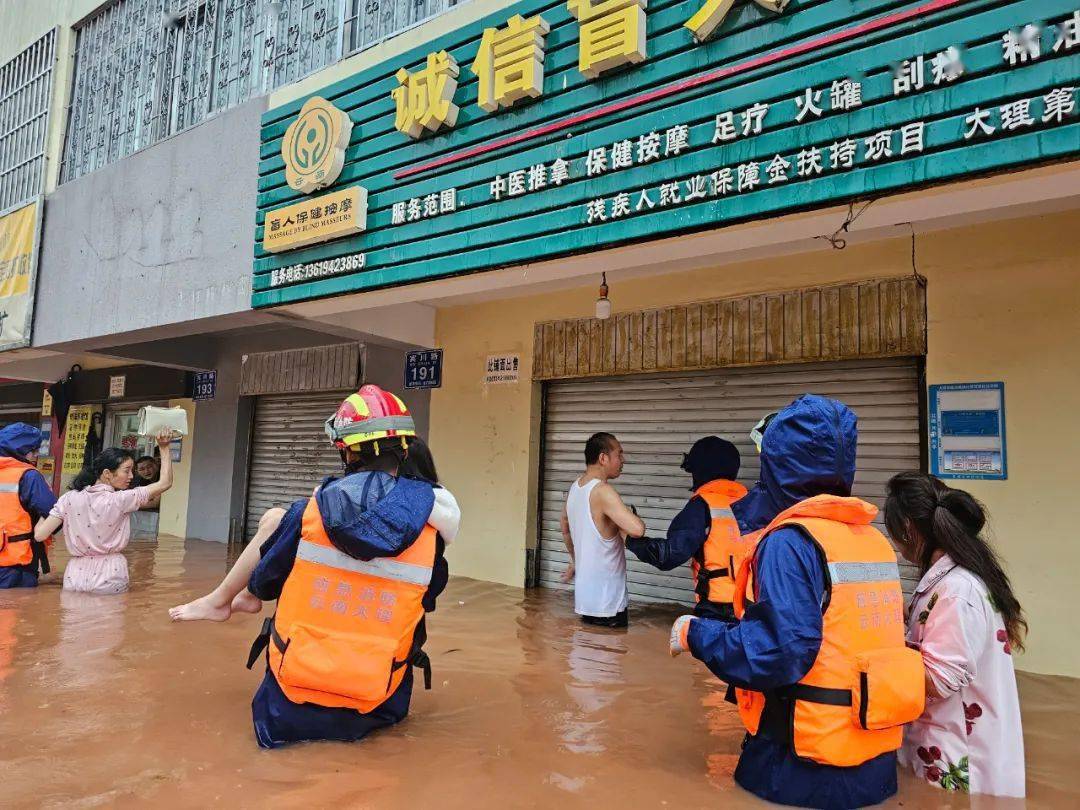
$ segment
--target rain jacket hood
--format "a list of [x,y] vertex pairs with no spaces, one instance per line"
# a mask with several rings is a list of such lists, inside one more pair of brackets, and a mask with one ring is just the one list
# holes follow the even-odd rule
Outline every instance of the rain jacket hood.
[[807,498],[823,494],[850,496],[855,473],[857,434],[857,418],[849,408],[839,401],[807,393],[777,414],[765,430],[761,456],[760,480],[745,497],[735,503],[733,509],[742,531],[749,532],[764,528],[782,511]]
[[369,560],[374,558],[396,556],[412,545],[425,527],[435,501],[434,491],[430,484],[403,477],[396,478],[387,473],[363,471],[329,479],[320,487],[315,496],[327,534],[335,547],[354,558]]
[[23,423],[13,423],[0,430],[0,456],[13,457],[20,460],[25,460],[26,455],[39,447],[42,440],[42,434],[39,428]]

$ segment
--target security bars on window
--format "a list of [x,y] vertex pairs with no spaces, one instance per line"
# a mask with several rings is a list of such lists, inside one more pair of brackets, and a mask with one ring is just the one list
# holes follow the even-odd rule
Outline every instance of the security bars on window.
[[55,57],[55,28],[39,39],[0,68],[0,213],[39,196],[43,189],[49,106],[51,101],[53,68]]
[[457,0],[120,0],[84,22],[77,29],[75,76],[60,180],[72,180],[191,126],[214,114],[288,84],[339,60],[342,55],[372,46],[457,4]]
[[86,21],[77,30],[75,73],[62,169],[62,181],[71,180],[198,123],[212,115],[291,82],[336,61],[341,55],[340,26],[343,0],[121,0]]

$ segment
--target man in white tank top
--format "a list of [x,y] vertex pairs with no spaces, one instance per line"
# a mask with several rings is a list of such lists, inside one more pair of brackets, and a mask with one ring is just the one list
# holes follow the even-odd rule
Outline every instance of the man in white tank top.
[[608,482],[621,474],[624,463],[623,447],[612,434],[598,433],[590,437],[585,446],[586,472],[571,484],[561,519],[563,537],[571,559],[562,581],[575,581],[575,610],[586,623],[618,627],[626,627],[628,600],[626,577],[625,542],[627,537],[642,537],[645,532],[644,523],[622,500],[617,491]]

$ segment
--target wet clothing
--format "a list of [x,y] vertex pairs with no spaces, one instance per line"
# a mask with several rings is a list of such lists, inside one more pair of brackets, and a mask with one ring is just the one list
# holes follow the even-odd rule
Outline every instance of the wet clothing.
[[58,500],[50,515],[63,521],[65,542],[71,557],[65,570],[64,589],[101,594],[114,594],[126,591],[129,584],[128,565],[122,553],[131,539],[131,514],[144,506],[151,497],[149,489],[145,487],[117,490],[108,484],[96,483],[82,490],[68,491]]
[[[700,492],[692,497],[670,524],[665,538],[627,538],[626,547],[642,561],[664,571],[669,571],[692,560],[699,566],[705,561],[705,547],[713,527],[713,515],[710,506]],[[700,594],[700,583],[694,585],[699,591],[699,598],[695,605],[694,615],[728,621],[735,621],[730,600],[714,601]],[[697,489],[713,484],[730,486],[732,497],[738,497],[746,491],[740,485],[720,479],[713,482],[706,481],[700,484]],[[734,572],[728,579],[734,580]]]
[[915,591],[909,612],[907,640],[919,645],[926,670],[942,698],[928,697],[924,715],[906,728],[900,763],[919,777],[948,790],[1017,797],[1025,796],[1024,741],[1014,665],[1002,615],[994,609],[987,586],[977,575],[957,565],[945,554],[924,574]]
[[613,616],[602,617],[583,615],[581,617],[582,622],[589,625],[605,627],[622,628],[628,627],[628,610],[624,609]]
[[[759,545],[755,570],[758,601],[748,607],[742,621],[733,626],[708,619],[693,619],[688,634],[689,650],[719,678],[741,688],[768,690],[795,684],[804,677],[816,661],[822,638],[822,605],[827,589],[826,573],[815,545],[798,527],[783,527],[769,534]],[[732,508],[744,532],[763,528],[782,511],[815,494],[849,495],[854,476],[857,433],[855,414],[837,402],[807,394],[780,413],[767,427],[761,459],[761,482]],[[886,753],[853,768],[822,765],[797,757],[786,741],[774,739],[766,728],[756,736],[748,736],[734,776],[740,786],[766,800],[782,804],[822,808],[852,808],[880,803],[897,791],[896,753]]]
[[611,538],[603,538],[595,524],[591,509],[591,494],[600,483],[599,479],[592,479],[583,485],[575,478],[567,497],[566,512],[574,550],[575,573],[574,584],[575,612],[580,615],[601,618],[615,616],[628,608],[625,548],[622,538],[617,534]]
[[[334,547],[352,557],[368,560],[396,556],[418,538],[432,513],[436,501],[431,485],[379,472],[354,472],[343,477],[327,479],[315,495],[325,531]],[[408,714],[413,677],[411,664],[397,689],[371,712],[363,713],[347,708],[331,708],[308,703],[293,703],[284,694],[268,668],[251,706],[258,745],[268,748],[305,740],[359,740],[374,730],[399,722]],[[278,599],[293,567],[301,539],[303,517],[309,499],[295,501],[261,549],[262,558],[252,574],[248,589],[263,601]],[[427,613],[435,609],[435,599],[446,586],[449,571],[442,553],[444,543],[440,537],[432,578],[422,603]]]
[[[29,515],[31,527],[49,514],[57,500],[44,476],[34,468],[24,472],[18,482],[18,501],[23,510]],[[26,455],[38,449],[43,438],[39,428],[22,423],[13,423],[0,430],[0,457],[7,457],[25,463]],[[30,563],[0,566],[0,589],[27,587],[36,587],[43,562],[47,567],[47,561],[44,557],[44,545],[30,540],[36,556]]]

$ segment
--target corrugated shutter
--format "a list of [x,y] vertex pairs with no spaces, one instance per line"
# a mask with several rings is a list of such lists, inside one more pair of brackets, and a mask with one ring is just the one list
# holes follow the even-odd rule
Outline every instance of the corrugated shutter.
[[[615,484],[625,500],[635,506],[653,536],[662,536],[689,496],[689,477],[678,468],[684,453],[696,438],[714,433],[736,443],[742,455],[741,482],[749,486],[758,479],[759,459],[747,434],[764,413],[783,407],[804,392],[831,396],[848,404],[859,417],[859,447],[854,494],[883,507],[885,482],[896,472],[920,468],[919,378],[915,359],[881,360],[764,367],[609,378],[548,383],[546,389],[540,537],[540,586],[564,588],[558,580],[568,561],[558,522],[570,482],[583,471],[583,447],[588,436],[603,429],[618,436],[628,457],[622,476]],[[693,602],[688,565],[665,574],[628,555],[628,575],[630,595],[640,601]],[[906,592],[914,586],[915,570],[901,561]]]
[[245,537],[249,540],[256,531],[259,518],[270,507],[286,507],[299,498],[308,497],[323,478],[341,471],[340,455],[325,435],[324,423],[350,391],[260,396],[256,401],[250,460]]

